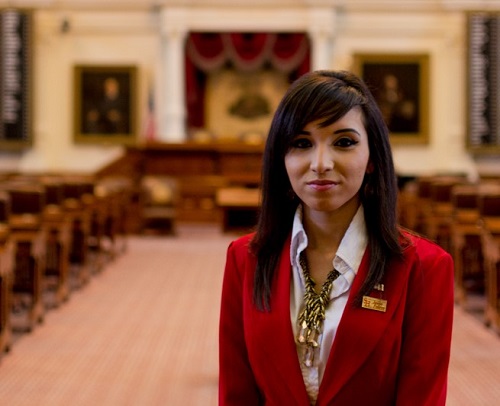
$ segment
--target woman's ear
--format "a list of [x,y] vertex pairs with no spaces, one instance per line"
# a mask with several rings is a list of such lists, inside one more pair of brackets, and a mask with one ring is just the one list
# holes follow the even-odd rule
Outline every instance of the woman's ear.
[[366,170],[366,174],[370,174],[373,173],[374,170],[374,166],[371,160],[368,163]]

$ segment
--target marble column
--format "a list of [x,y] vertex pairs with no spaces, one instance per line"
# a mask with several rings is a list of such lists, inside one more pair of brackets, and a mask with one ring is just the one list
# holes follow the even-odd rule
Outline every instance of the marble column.
[[173,10],[167,10],[162,14],[161,23],[162,59],[162,79],[161,77],[162,89],[161,95],[162,101],[162,107],[159,117],[159,123],[158,140],[165,142],[184,142],[187,136],[186,121],[185,84],[184,47],[188,32],[187,27],[179,23],[182,18],[182,14],[177,13]]
[[333,43],[335,38],[336,20],[337,12],[335,9],[319,7],[317,8],[313,7],[308,10],[309,20],[307,31],[311,40],[311,70],[324,69],[332,69],[331,63],[333,48]]

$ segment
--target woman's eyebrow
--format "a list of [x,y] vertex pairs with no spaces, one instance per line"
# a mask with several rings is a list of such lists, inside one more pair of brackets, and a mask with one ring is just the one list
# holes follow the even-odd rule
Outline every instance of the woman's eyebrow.
[[339,134],[349,132],[353,132],[361,136],[361,135],[356,129],[352,128],[344,128],[346,129],[341,129],[334,131],[333,135],[334,134]]
[[[353,128],[342,128],[344,129],[340,129],[333,132],[334,135],[345,133],[354,133],[358,135],[359,136],[361,136],[360,132]],[[304,130],[300,130],[297,135],[300,135],[311,136],[311,135],[310,131]]]

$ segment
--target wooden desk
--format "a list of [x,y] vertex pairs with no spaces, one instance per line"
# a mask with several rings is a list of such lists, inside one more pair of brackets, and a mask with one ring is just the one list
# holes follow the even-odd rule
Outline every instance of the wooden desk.
[[[44,270],[46,290],[51,290],[52,284],[54,289],[55,297],[53,302],[47,303],[48,307],[56,307],[68,299],[70,290],[69,281],[69,248],[71,245],[71,234],[72,220],[70,216],[64,212],[60,206],[52,205],[47,205],[43,213],[43,221],[47,230],[46,239],[45,272]],[[55,278],[55,283],[51,280]]]
[[15,249],[15,264],[13,284],[13,290],[14,298],[21,298],[27,294],[29,298],[27,318],[25,324],[12,326],[18,330],[32,331],[36,324],[40,323],[44,320],[45,307],[43,301],[43,277],[45,269],[45,256],[46,250],[47,232],[44,226],[40,215],[23,214],[25,215],[12,215],[9,224],[11,231],[11,236]]
[[250,188],[230,187],[217,190],[216,195],[216,205],[222,210],[223,216],[223,222],[222,227],[223,231],[240,230],[249,230],[256,225],[257,216],[260,206],[260,190],[256,188]]
[[492,230],[484,229],[482,237],[483,239],[484,261],[486,281],[486,297],[485,320],[486,325],[490,326],[500,335],[500,281],[499,277],[500,267],[500,221],[499,221],[496,229]]
[[[220,210],[215,201],[215,194],[217,189],[223,187],[257,187],[260,183],[262,160],[263,146],[240,143],[205,143],[185,142],[183,143],[152,143],[141,146],[128,148],[126,155],[97,173],[98,178],[109,176],[126,176],[134,181],[136,186],[140,186],[140,179],[144,176],[170,176],[176,178],[179,182],[179,202],[177,206],[176,220],[182,222],[203,222],[218,223],[220,219]],[[136,231],[140,231],[142,223],[140,208],[128,214],[128,221],[134,226]]]
[[478,293],[483,293],[485,280],[482,250],[480,216],[477,202],[480,191],[480,185],[459,185],[454,187],[452,191],[452,198],[453,212],[451,216],[451,224],[450,228],[451,236],[451,251],[455,265],[455,300],[463,307],[467,307],[467,297],[471,292]]
[[69,216],[71,220],[70,241],[71,241],[68,252],[70,269],[69,273],[70,283],[70,289],[74,289],[82,287],[90,280],[91,270],[91,266],[88,253],[89,251],[88,241],[90,233],[90,228],[91,214],[87,207],[78,199],[70,198],[66,198],[63,204],[63,208],[65,215]]

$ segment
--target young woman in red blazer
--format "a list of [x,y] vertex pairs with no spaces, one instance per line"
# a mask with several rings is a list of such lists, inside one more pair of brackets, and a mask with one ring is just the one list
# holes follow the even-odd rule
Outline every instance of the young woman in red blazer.
[[341,71],[317,71],[305,75],[292,84],[277,109],[271,125],[263,157],[262,186],[262,205],[256,232],[233,241],[228,249],[221,304],[219,405],[322,405],[348,406],[359,405],[399,405],[432,406],[445,405],[453,314],[453,265],[450,255],[435,244],[398,227],[396,215],[397,195],[396,179],[387,128],[376,103],[366,85],[356,75]]

